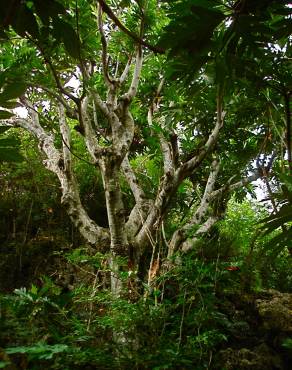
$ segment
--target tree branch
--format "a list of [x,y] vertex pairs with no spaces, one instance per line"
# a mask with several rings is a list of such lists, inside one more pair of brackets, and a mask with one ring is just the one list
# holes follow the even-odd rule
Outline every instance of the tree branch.
[[102,151],[102,149],[99,144],[96,135],[96,133],[93,127],[89,117],[88,114],[88,97],[86,97],[83,101],[81,105],[80,112],[81,117],[80,117],[84,129],[84,133],[86,145],[89,152],[94,161],[94,163],[98,163],[98,160]]
[[134,56],[130,55],[123,71],[119,79],[118,80],[119,83],[122,84],[124,83],[129,73],[132,62],[133,57]]
[[109,75],[108,70],[108,64],[107,45],[107,41],[104,33],[102,15],[102,9],[101,5],[99,5],[98,10],[98,14],[97,19],[99,32],[100,32],[102,48],[102,67],[105,80],[106,83],[110,88],[113,82]]
[[38,88],[44,91],[49,95],[54,98],[57,102],[59,102],[65,107],[66,111],[70,118],[73,118],[78,119],[78,115],[77,111],[73,109],[63,97],[63,96],[56,93],[50,89],[44,86],[36,84],[29,85],[35,88]]
[[66,117],[64,108],[62,104],[60,103],[58,107],[59,112],[59,116],[60,132],[62,137],[62,141],[64,166],[64,169],[71,177],[72,173],[72,168],[71,149],[70,151],[71,146],[70,129],[66,121]]
[[139,44],[144,46],[150,50],[156,53],[163,54],[164,52],[165,51],[161,48],[157,47],[151,45],[140,37],[135,34],[126,28],[121,22],[115,15],[111,9],[104,0],[97,0],[98,4],[99,3],[103,10],[109,17],[119,29]]
[[[165,137],[163,132],[160,132],[156,135],[158,136],[163,157],[164,170],[164,174],[169,173],[173,173],[175,169],[176,165],[175,160],[175,154],[172,149],[171,144]],[[147,119],[150,129],[153,124],[153,118],[154,114],[158,112],[159,108],[159,99],[164,83],[164,78],[162,78],[157,88],[156,95],[153,99],[151,105],[148,110]],[[163,118],[159,121],[161,121],[161,126],[163,130],[167,130],[163,124]]]
[[220,166],[219,162],[216,158],[212,163],[210,172],[204,192],[203,196],[201,199],[200,204],[191,218],[186,225],[181,228],[174,233],[169,245],[168,257],[171,257],[180,247],[182,243],[186,240],[188,231],[193,227],[200,224],[207,213],[209,207],[211,195],[213,190],[214,189]]
[[223,94],[220,88],[218,88],[217,99],[217,118],[215,126],[203,148],[199,152],[199,154],[189,160],[181,165],[179,169],[179,176],[183,178],[187,177],[193,170],[197,168],[206,157],[210,153],[211,153],[219,137],[219,134],[224,122],[225,112],[223,112]]
[[121,97],[121,101],[126,101],[128,105],[133,99],[136,96],[140,77],[142,68],[143,60],[143,55],[141,46],[137,46],[136,58],[135,67],[130,87],[129,86],[128,92]]
[[142,188],[139,186],[138,181],[127,156],[126,156],[123,161],[122,163],[122,167],[124,174],[133,194],[136,202],[137,204],[141,204],[145,201],[146,197],[146,196]]
[[[81,202],[77,183],[73,172],[70,167],[66,167],[63,154],[54,146],[54,135],[46,132],[39,123],[38,115],[30,102],[26,98],[25,103],[28,108],[31,119],[12,118],[3,122],[7,125],[15,127],[21,127],[28,131],[37,138],[40,150],[45,154],[47,158],[44,162],[46,168],[57,175],[61,185],[62,197],[61,201],[66,206],[66,210],[74,224],[86,241],[103,250],[109,246],[109,235],[107,230],[97,225],[94,221],[90,219]],[[63,110],[60,125],[61,123],[62,129],[65,138],[68,133],[65,133],[66,129],[64,125],[64,112]],[[70,155],[68,151],[64,149],[68,160]]]
[[200,235],[204,234],[210,231],[211,229],[216,223],[220,218],[220,216],[218,215],[213,215],[208,218],[203,225],[201,225],[192,238],[184,241],[181,246],[181,250],[184,252],[187,252],[192,249],[198,239]]
[[26,35],[27,37],[39,50],[44,59],[45,63],[49,66],[49,68],[51,71],[57,87],[61,93],[62,93],[69,98],[76,104],[78,105],[80,99],[76,97],[68,91],[66,89],[62,84],[55,68],[50,58],[46,53],[42,47],[37,41],[33,39],[27,34]]

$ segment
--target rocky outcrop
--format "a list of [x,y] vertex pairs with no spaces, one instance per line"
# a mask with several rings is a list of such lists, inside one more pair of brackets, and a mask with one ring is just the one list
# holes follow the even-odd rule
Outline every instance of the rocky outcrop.
[[269,331],[291,333],[292,336],[292,294],[286,293],[282,293],[272,290],[270,290],[264,293],[264,297],[262,297],[256,300],[255,304],[265,330]]
[[214,369],[235,370],[286,370],[291,369],[292,357],[292,350],[282,346],[285,340],[292,337],[292,294],[279,292],[274,290],[269,290],[253,295],[245,295],[228,297],[229,304],[224,303],[223,311],[227,317],[228,325],[225,325],[229,335],[229,339],[226,348],[220,350],[215,358],[214,365]]
[[228,348],[221,351],[221,361],[224,365],[224,370],[270,370],[283,369],[283,362],[280,355],[278,354],[271,348],[267,344],[263,343],[258,346],[252,349],[245,348],[237,349]]

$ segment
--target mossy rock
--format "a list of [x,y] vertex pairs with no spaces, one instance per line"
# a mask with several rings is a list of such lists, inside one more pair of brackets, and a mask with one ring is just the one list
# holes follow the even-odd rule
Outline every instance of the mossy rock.
[[239,349],[228,348],[219,352],[219,358],[218,362],[220,365],[216,369],[233,370],[280,370],[284,369],[281,358],[274,350],[264,343],[252,349],[243,348]]

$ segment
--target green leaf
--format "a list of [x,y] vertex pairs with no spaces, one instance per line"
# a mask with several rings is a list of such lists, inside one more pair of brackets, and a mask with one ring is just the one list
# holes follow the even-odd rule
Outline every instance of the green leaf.
[[0,110],[0,119],[8,119],[12,117],[13,115],[14,117],[14,114],[4,110]]
[[4,369],[8,367],[7,366],[11,364],[11,362],[5,361],[0,361],[0,369]]
[[8,354],[13,354],[17,353],[28,354],[31,358],[42,359],[49,360],[47,359],[52,359],[55,354],[60,353],[67,351],[68,347],[67,345],[61,344],[49,345],[41,342],[31,346],[27,346],[11,347],[4,350]]
[[25,5],[18,6],[20,7],[16,10],[16,14],[12,22],[12,26],[17,33],[22,36],[25,36],[26,33],[29,33],[32,37],[37,38],[39,37],[39,31],[38,24],[34,15],[30,9],[24,4]]
[[1,101],[0,103],[1,107],[9,109],[13,109],[20,106],[20,104],[15,101]]
[[0,41],[3,40],[7,40],[8,38],[8,37],[3,29],[0,29]]
[[282,345],[284,348],[288,348],[288,349],[292,350],[292,337],[290,338],[288,338],[283,341]]
[[22,95],[23,95],[27,87],[27,86],[25,83],[21,82],[12,82],[8,84],[3,88],[3,91],[0,95],[0,105],[4,107],[3,103],[7,102],[9,100],[17,98]]
[[6,126],[2,125],[4,126],[0,126],[0,134],[2,134],[11,128],[10,126]]
[[0,138],[0,147],[6,147],[4,148],[9,147],[14,147],[20,144],[20,140],[14,137],[10,137],[6,138]]
[[79,44],[79,39],[75,31],[72,26],[68,23],[60,19],[57,18],[53,20],[54,26],[54,32],[55,36],[57,39],[59,38],[63,41],[65,48],[69,55],[76,59],[80,58],[79,57],[79,53],[80,49]]
[[17,149],[13,148],[4,148],[0,147],[0,162],[20,162],[24,160],[24,159]]
[[50,16],[52,18],[56,17],[60,14],[64,14],[67,12],[66,11],[62,4],[56,1],[50,0],[42,1],[44,0],[35,0],[34,2],[37,15],[40,17],[44,24],[48,24]]
[[274,255],[275,257],[280,253],[283,248],[287,246],[287,247],[292,248],[292,228],[289,229],[284,231],[274,237],[266,244],[266,248],[269,249],[274,249]]

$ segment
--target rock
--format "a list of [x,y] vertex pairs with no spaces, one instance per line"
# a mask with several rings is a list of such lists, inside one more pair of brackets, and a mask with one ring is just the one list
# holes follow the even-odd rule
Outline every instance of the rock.
[[282,361],[280,357],[274,350],[264,343],[252,349],[243,348],[239,349],[228,348],[219,352],[219,359],[218,361],[221,367],[217,367],[215,368],[229,370],[270,370],[283,369]]
[[282,293],[275,291],[268,291],[267,298],[261,298],[256,300],[256,307],[258,311],[259,315],[262,320],[264,329],[269,330],[280,332],[292,333],[292,294],[286,293]]

